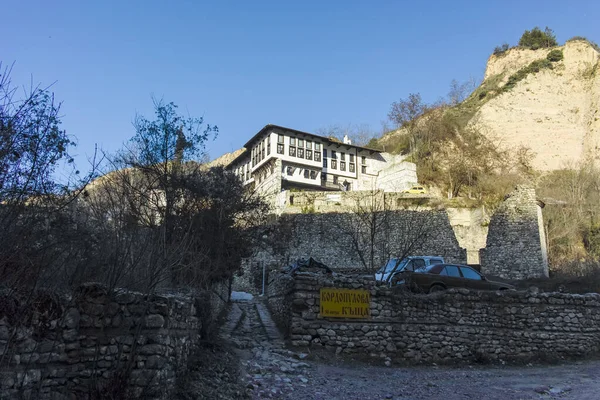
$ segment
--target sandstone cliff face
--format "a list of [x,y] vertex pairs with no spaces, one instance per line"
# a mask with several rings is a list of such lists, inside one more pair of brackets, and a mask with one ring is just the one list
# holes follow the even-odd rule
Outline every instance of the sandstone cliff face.
[[245,151],[245,149],[241,148],[230,153],[226,153],[215,159],[206,164],[207,169],[208,168],[215,167],[219,166],[226,167],[235,159]]
[[[506,148],[528,147],[535,153],[532,165],[535,169],[545,171],[558,169],[575,164],[587,157],[600,158],[600,70],[599,61],[600,55],[587,41],[572,41],[559,48],[564,52],[564,60],[554,63],[554,69],[546,69],[530,74],[513,88],[498,95],[483,104],[470,121],[469,125],[474,126]],[[492,55],[488,61],[484,82],[493,79],[498,79],[500,89],[512,74],[536,60],[544,59],[550,50],[546,49],[536,50],[512,49],[503,55],[497,56]]]

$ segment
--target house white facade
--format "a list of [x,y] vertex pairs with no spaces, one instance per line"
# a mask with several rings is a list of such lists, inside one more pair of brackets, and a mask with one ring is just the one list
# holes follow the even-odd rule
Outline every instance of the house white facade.
[[253,185],[255,189],[265,194],[277,194],[283,190],[293,189],[327,191],[383,190],[391,192],[404,190],[417,182],[416,169],[415,164],[403,161],[403,157],[360,146],[353,145],[346,139],[342,142],[329,138],[276,125],[268,124],[244,145],[246,151],[233,160],[228,168],[234,171],[246,185]]

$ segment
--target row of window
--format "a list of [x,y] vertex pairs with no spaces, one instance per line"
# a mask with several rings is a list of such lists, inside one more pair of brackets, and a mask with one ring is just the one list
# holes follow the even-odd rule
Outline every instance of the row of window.
[[[289,156],[296,157],[304,159],[317,161],[321,161],[321,155],[320,151],[315,150],[314,153],[312,150],[301,148],[297,148],[293,146],[289,146]],[[278,143],[277,150],[278,154],[284,154],[284,145]]]
[[[303,175],[305,179],[309,179],[316,180],[317,176],[319,172],[314,170],[304,169],[303,171]],[[293,176],[297,167],[290,166],[286,166],[286,174],[289,176]],[[336,175],[332,175],[332,181],[335,185],[339,183],[339,177]],[[321,181],[327,181],[327,175],[325,172],[321,172]],[[346,190],[350,190],[351,184],[345,180],[344,185]]]
[[239,177],[244,181],[247,181],[250,177],[250,164],[248,163],[237,168],[235,172],[236,172]]
[[[337,154],[335,150],[331,150],[331,159],[337,159]],[[345,162],[346,158],[345,157],[346,153],[342,152],[340,152],[340,160]],[[350,153],[349,156],[349,162],[354,163],[354,154]],[[328,157],[327,150],[328,149],[324,149],[323,152],[323,157],[326,158]],[[366,157],[362,155],[363,163],[363,164],[366,163]]]
[[[314,170],[304,169],[303,171],[303,175],[305,179],[311,179],[315,180],[317,177],[318,173],[319,172]],[[296,168],[291,166],[287,166],[286,170],[286,174],[289,176],[293,176],[296,169]]]
[[[330,160],[329,168],[332,169],[338,169],[338,161],[334,159]],[[346,162],[344,161],[340,161],[339,164],[339,170],[342,171],[346,171]],[[348,166],[348,170],[349,172],[354,173],[356,169],[355,167],[355,163],[349,163]],[[328,168],[328,163],[327,159],[323,159],[323,166],[324,168]],[[362,173],[366,172],[365,168]]]
[[252,150],[251,158],[253,167],[255,166],[263,160],[264,160],[266,156],[270,155],[270,136],[269,135],[258,144]]
[[[321,161],[321,143],[311,141],[293,137],[289,137],[289,147],[288,152],[289,156],[310,160]],[[270,141],[270,136],[268,136],[253,148],[251,154],[251,162],[253,168],[270,155],[271,144]],[[285,143],[284,135],[279,134],[277,140],[277,154],[285,154]],[[339,156],[339,169],[346,172],[346,153],[340,151]],[[338,156],[335,150],[331,150],[330,155],[331,160],[330,169],[338,169],[337,161]],[[356,169],[354,161],[355,154],[348,154],[349,158],[348,171],[354,173]],[[328,168],[328,153],[327,149],[323,149],[323,167]],[[361,172],[366,174],[366,156],[361,156]],[[249,172],[247,169],[243,174],[247,181]]]
[[[305,148],[309,150],[313,150],[313,142],[311,141],[293,137],[289,137],[289,146],[300,148]],[[321,144],[317,142],[314,142],[314,150],[321,152]],[[284,144],[284,135],[278,134],[278,144]]]

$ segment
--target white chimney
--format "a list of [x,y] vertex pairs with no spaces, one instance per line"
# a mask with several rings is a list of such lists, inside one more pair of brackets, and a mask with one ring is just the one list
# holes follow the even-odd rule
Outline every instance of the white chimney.
[[351,140],[349,138],[347,134],[345,135],[344,135],[343,139],[343,143],[345,144],[349,144],[349,145],[351,144]]

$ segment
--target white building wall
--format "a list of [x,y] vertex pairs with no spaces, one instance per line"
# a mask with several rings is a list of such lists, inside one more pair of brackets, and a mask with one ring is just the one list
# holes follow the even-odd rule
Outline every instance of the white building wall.
[[[279,180],[319,189],[342,190],[344,183],[350,184],[350,190],[383,190],[388,192],[401,191],[417,183],[416,164],[403,161],[404,157],[379,152],[342,143],[333,143],[326,139],[320,140],[314,137],[274,127],[253,140],[252,146],[235,162],[234,171],[248,184],[253,182],[258,189],[265,176],[259,176],[267,165],[271,165],[276,160],[280,160],[278,171]],[[279,153],[278,148],[279,144],[283,144],[283,153]],[[290,146],[293,146],[295,155],[290,155]],[[280,143],[280,134],[284,142]],[[321,180],[324,173],[326,180]],[[251,166],[254,158],[255,165]],[[341,163],[345,163],[343,170]]]
[[404,161],[405,157],[398,155],[393,155],[389,153],[383,153],[381,154],[385,161],[385,162],[381,164],[382,169],[379,171],[375,182],[377,189],[387,192],[399,192],[409,188],[418,182],[416,170],[416,164]]

